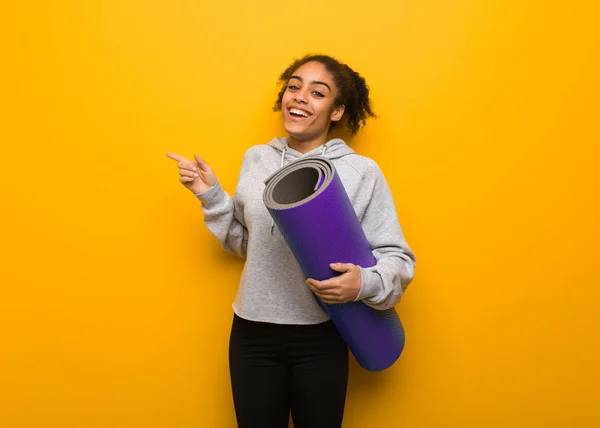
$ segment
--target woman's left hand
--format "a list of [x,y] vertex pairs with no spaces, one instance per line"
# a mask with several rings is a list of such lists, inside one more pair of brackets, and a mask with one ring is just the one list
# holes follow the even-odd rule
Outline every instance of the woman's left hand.
[[361,288],[361,271],[359,266],[349,263],[330,263],[331,269],[343,274],[326,280],[318,281],[311,278],[307,279],[306,283],[317,296],[324,302],[328,304],[337,304],[350,302],[355,300],[359,293]]

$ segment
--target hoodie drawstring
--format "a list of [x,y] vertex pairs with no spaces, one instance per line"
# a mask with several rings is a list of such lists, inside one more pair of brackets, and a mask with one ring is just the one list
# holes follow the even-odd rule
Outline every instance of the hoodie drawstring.
[[281,161],[280,164],[280,168],[284,166],[284,162],[285,156],[287,149],[285,146],[282,151]]
[[[283,147],[281,159],[280,166],[281,169],[284,165],[285,156],[287,149],[286,147]],[[273,234],[274,228],[274,221],[272,218],[270,234]]]
[[[285,155],[287,151],[287,147],[283,147],[282,152],[280,166],[281,169],[284,165],[285,159]],[[321,155],[322,156],[324,156],[327,149],[327,144],[324,144],[322,148]],[[271,224],[271,229],[270,233],[273,234],[275,224],[273,218]]]

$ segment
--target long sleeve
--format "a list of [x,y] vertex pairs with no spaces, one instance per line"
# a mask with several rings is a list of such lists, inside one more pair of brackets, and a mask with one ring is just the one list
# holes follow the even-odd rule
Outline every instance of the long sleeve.
[[376,309],[383,310],[393,307],[401,298],[406,288],[413,278],[416,261],[414,253],[406,243],[398,218],[392,194],[385,178],[379,167],[375,165],[373,173],[374,177],[372,184],[371,196],[361,221],[364,230],[377,262],[375,266],[367,268],[361,268],[362,283],[360,292],[356,299]]
[[202,202],[202,208],[204,215],[204,221],[209,230],[219,241],[224,249],[242,257],[246,257],[248,238],[248,230],[244,221],[243,208],[236,200],[235,195],[233,199],[223,190],[219,182],[218,182],[206,191],[200,194],[195,194],[198,199]]

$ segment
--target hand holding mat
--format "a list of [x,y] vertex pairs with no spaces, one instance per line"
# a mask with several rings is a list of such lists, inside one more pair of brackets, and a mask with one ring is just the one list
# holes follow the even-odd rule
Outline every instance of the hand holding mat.
[[[306,276],[318,280],[328,279],[338,274],[329,267],[330,263],[351,263],[366,268],[377,264],[371,248],[350,201],[332,162],[325,157],[311,156],[293,162],[278,170],[265,181],[266,186],[263,195],[263,201]],[[404,330],[395,309],[377,310],[359,301],[341,304],[329,305],[320,301],[360,365],[370,371],[379,371],[388,368],[399,358],[404,346]]]

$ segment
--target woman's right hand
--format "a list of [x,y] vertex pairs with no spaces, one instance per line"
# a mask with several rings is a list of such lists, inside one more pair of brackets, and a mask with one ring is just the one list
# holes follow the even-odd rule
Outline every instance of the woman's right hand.
[[196,153],[194,156],[195,162],[177,154],[169,152],[165,154],[170,158],[178,161],[180,181],[183,185],[195,194],[199,194],[204,192],[217,183],[218,180],[211,167],[201,158]]

